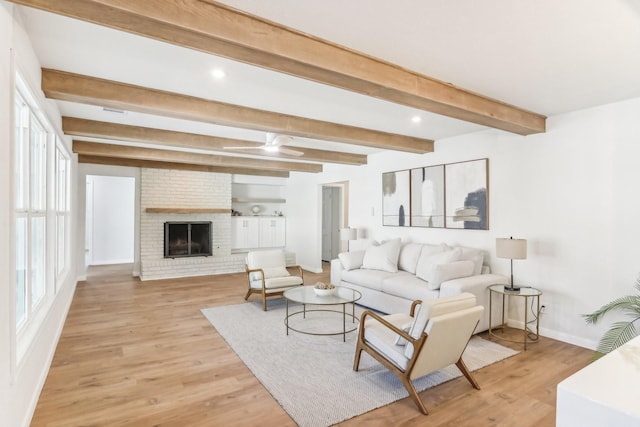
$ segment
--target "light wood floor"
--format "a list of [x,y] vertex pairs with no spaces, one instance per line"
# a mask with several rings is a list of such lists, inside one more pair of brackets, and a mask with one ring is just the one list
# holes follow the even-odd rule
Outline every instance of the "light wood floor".
[[[32,426],[291,426],[296,425],[198,311],[205,307],[243,303],[246,287],[244,274],[236,274],[143,282],[130,277],[131,266],[92,267],[87,281],[79,283],[50,371],[33,417]],[[555,422],[556,383],[587,365],[592,351],[544,338],[519,355],[480,370],[474,373],[483,390],[477,391],[462,377],[420,393],[431,414],[423,417],[410,400],[405,399],[344,422],[341,426],[416,426],[553,426]],[[305,273],[305,282],[311,284],[319,280],[328,281],[328,263],[322,275]]]

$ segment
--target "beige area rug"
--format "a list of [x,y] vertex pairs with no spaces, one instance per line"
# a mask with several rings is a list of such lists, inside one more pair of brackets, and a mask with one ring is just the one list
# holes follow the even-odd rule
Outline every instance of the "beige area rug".
[[[260,302],[252,302],[236,305],[203,309],[202,312],[240,358],[299,426],[329,426],[409,396],[398,379],[363,351],[359,372],[354,372],[352,368],[357,332],[348,333],[345,343],[342,336],[320,336],[306,335],[291,331],[286,336],[284,299],[269,300],[269,311],[263,312]],[[473,371],[519,353],[495,343],[474,337],[468,345],[463,358],[468,367]],[[321,331],[342,331],[342,314],[318,311],[307,313],[307,319],[296,315],[289,324],[297,329]],[[453,366],[421,378],[415,381],[416,388],[421,391],[460,376],[460,371]],[[290,312],[300,310],[302,306],[289,304]],[[356,306],[356,317],[363,309]],[[341,306],[332,307],[341,310]]]

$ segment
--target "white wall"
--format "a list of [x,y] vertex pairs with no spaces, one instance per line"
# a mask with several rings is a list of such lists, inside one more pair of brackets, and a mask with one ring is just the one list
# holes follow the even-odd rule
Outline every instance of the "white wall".
[[[321,270],[320,255],[321,191],[320,184],[345,180],[350,182],[349,225],[363,229],[366,236],[380,240],[392,236],[401,236],[404,241],[443,242],[483,248],[491,254],[490,264],[495,272],[509,274],[508,260],[495,259],[495,238],[511,236],[528,239],[528,259],[514,262],[515,282],[543,289],[542,303],[548,307],[540,322],[542,335],[593,348],[609,322],[595,327],[586,325],[580,314],[590,312],[616,297],[633,293],[633,283],[640,272],[637,215],[640,210],[640,169],[636,166],[640,155],[640,98],[549,118],[546,133],[525,137],[492,130],[437,141],[434,153],[421,155],[387,152],[370,156],[367,166],[327,166],[322,174],[292,174],[288,188],[288,248],[297,252],[299,263],[313,271]],[[489,157],[490,231],[385,227],[381,226],[381,172],[474,159]],[[351,242],[352,249],[366,247],[368,240]]]
[[129,177],[99,176],[92,175],[87,177],[87,184],[91,183],[93,190],[93,222],[87,226],[92,229],[91,253],[93,265],[102,264],[133,263],[134,259],[135,215],[135,178]]
[[[54,102],[46,101],[40,89],[40,66],[22,26],[13,5],[0,0],[0,276],[4,279],[0,288],[0,382],[0,424],[10,426],[24,426],[28,425],[49,368],[54,352],[75,288],[75,275],[72,271],[54,286],[57,292],[53,298],[46,300],[47,306],[46,315],[19,363],[16,362],[16,342],[14,316],[15,307],[14,276],[11,267],[14,255],[13,238],[15,231],[13,227],[12,200],[13,177],[11,173],[11,144],[13,97],[13,72],[11,56],[15,57],[15,66],[22,74],[51,123],[60,130],[60,115]],[[75,193],[76,164],[73,160],[71,167],[71,193]],[[75,223],[77,203],[72,197],[71,223]],[[75,229],[71,226],[71,242],[75,241]],[[65,139],[65,143],[70,150],[70,141]],[[75,253],[76,248],[72,244],[71,253]]]

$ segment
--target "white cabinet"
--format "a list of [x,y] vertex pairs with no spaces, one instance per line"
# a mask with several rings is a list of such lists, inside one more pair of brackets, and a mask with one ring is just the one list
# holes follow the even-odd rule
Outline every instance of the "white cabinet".
[[277,217],[270,218],[260,218],[260,234],[259,243],[260,247],[283,247],[286,245],[285,228],[285,218]]
[[256,218],[252,218],[232,217],[232,249],[243,248],[252,248],[259,247],[259,237],[260,225]]
[[281,247],[286,246],[286,219],[283,217],[241,217],[232,217],[232,249],[243,249]]

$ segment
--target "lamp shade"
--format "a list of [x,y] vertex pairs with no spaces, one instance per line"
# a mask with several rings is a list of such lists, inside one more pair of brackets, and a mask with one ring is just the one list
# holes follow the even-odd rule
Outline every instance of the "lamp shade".
[[340,240],[344,241],[353,240],[357,240],[357,229],[355,228],[344,228],[340,229]]
[[498,258],[515,259],[527,259],[527,243],[526,239],[500,238],[496,238],[496,255]]

